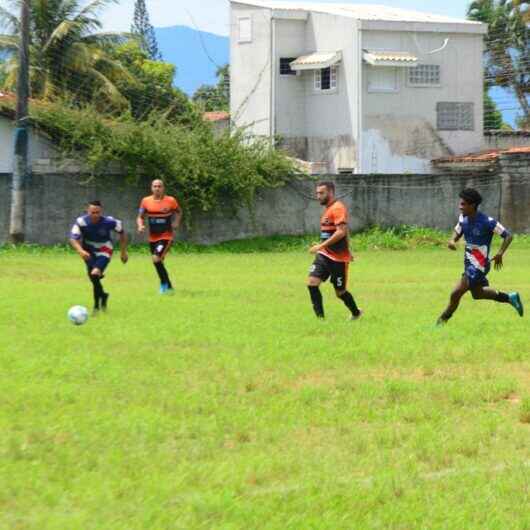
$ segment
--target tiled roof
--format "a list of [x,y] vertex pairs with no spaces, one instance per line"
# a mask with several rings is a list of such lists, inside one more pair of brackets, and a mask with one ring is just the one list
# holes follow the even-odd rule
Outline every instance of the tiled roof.
[[416,56],[408,52],[382,51],[376,51],[364,50],[363,57],[369,64],[378,65],[386,63],[390,63],[407,66],[416,66],[418,59]]
[[230,114],[228,112],[222,111],[214,111],[212,112],[205,112],[203,115],[204,120],[212,122],[222,121],[227,120],[230,118]]
[[435,165],[442,164],[455,164],[478,163],[488,163],[495,162],[501,155],[508,154],[530,154],[530,146],[525,147],[517,147],[506,149],[493,149],[481,152],[464,155],[440,158],[432,161]]
[[480,22],[472,21],[440,15],[407,10],[382,5],[348,4],[334,3],[324,4],[304,2],[286,2],[267,0],[229,0],[232,2],[271,9],[286,10],[319,12],[348,17],[360,20],[385,21],[406,22],[423,22],[459,24],[465,24],[471,26],[481,26]]
[[294,61],[290,63],[291,68],[294,70],[300,69],[325,68],[337,63],[341,60],[342,55],[340,51],[334,52],[317,52],[299,57]]

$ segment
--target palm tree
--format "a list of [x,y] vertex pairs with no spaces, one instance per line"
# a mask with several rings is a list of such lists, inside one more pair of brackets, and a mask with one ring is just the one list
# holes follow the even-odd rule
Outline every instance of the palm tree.
[[488,86],[499,86],[512,89],[518,99],[523,115],[523,121],[528,121],[530,117],[530,105],[528,99],[530,92],[530,27],[529,2],[525,0],[473,0],[468,9],[468,18],[489,24],[486,40],[486,81]]
[[[78,102],[94,101],[99,103],[103,101],[116,109],[128,104],[116,87],[115,81],[121,77],[130,75],[120,63],[112,59],[105,51],[106,47],[122,42],[127,38],[127,34],[107,33],[101,32],[102,25],[97,16],[97,11],[118,0],[92,0],[87,4],[81,0],[31,0],[30,61],[30,74],[31,96],[35,98],[49,98],[68,95]],[[18,67],[19,19],[7,9],[0,6],[0,21],[9,33],[0,35],[0,51],[10,52],[5,68],[7,75],[3,87],[8,90],[15,87]],[[18,13],[21,0],[7,0]]]

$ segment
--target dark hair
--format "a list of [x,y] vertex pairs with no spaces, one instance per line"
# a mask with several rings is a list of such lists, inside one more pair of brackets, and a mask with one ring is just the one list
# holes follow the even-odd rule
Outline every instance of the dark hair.
[[90,200],[88,204],[89,206],[93,206],[102,207],[102,204],[100,200]]
[[335,192],[335,185],[333,182],[329,181],[323,181],[317,183],[317,187],[325,186],[328,191]]
[[482,201],[482,197],[478,191],[472,188],[466,188],[460,193],[459,197],[468,203],[474,205],[477,209]]

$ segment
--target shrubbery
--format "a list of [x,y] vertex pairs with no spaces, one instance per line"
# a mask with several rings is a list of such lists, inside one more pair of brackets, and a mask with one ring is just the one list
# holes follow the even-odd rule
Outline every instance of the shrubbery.
[[208,124],[202,122],[201,118],[192,112],[182,116],[180,125],[169,121],[160,113],[152,113],[146,120],[137,121],[129,115],[114,118],[104,117],[91,107],[81,109],[71,108],[62,103],[40,103],[31,107],[30,114],[36,125],[50,135],[66,157],[80,158],[96,179],[106,174],[109,164],[118,164],[131,182],[161,178],[166,182],[168,191],[177,193],[187,211],[208,211],[216,208],[230,206],[251,205],[257,188],[278,187],[295,175],[296,169],[292,161],[274,149],[265,141],[254,140],[247,143],[241,133],[226,134],[216,137]]

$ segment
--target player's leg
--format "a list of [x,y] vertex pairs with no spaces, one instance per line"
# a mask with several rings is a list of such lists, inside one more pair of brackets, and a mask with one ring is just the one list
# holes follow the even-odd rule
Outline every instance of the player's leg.
[[352,320],[356,320],[360,318],[363,312],[358,307],[351,293],[347,289],[349,263],[335,262],[333,265],[333,271],[331,275],[331,281],[334,286],[336,295],[345,305],[350,311],[352,316]]
[[469,284],[467,279],[465,275],[463,275],[460,281],[456,285],[451,293],[449,303],[447,307],[438,319],[437,324],[444,324],[451,318],[458,307],[461,299],[464,294],[469,290]]
[[94,302],[94,311],[98,311],[100,308],[106,311],[109,295],[109,294],[105,292],[102,284],[103,274],[110,261],[109,257],[99,256],[94,259],[89,267],[89,277],[93,286]]
[[153,263],[160,280],[160,292],[163,294],[173,289],[166,269],[164,263],[165,256],[170,245],[170,241],[166,240],[162,240],[150,243]]
[[507,293],[495,290],[485,285],[476,285],[471,290],[472,297],[477,300],[491,300],[500,303],[510,304],[514,307],[520,316],[523,316],[524,312],[523,305],[521,301],[519,293],[516,292],[512,293]]
[[323,298],[320,289],[320,284],[324,281],[326,281],[330,274],[325,263],[325,258],[319,254],[318,254],[310,268],[307,280],[307,285],[311,301],[315,314],[318,318],[324,318]]

